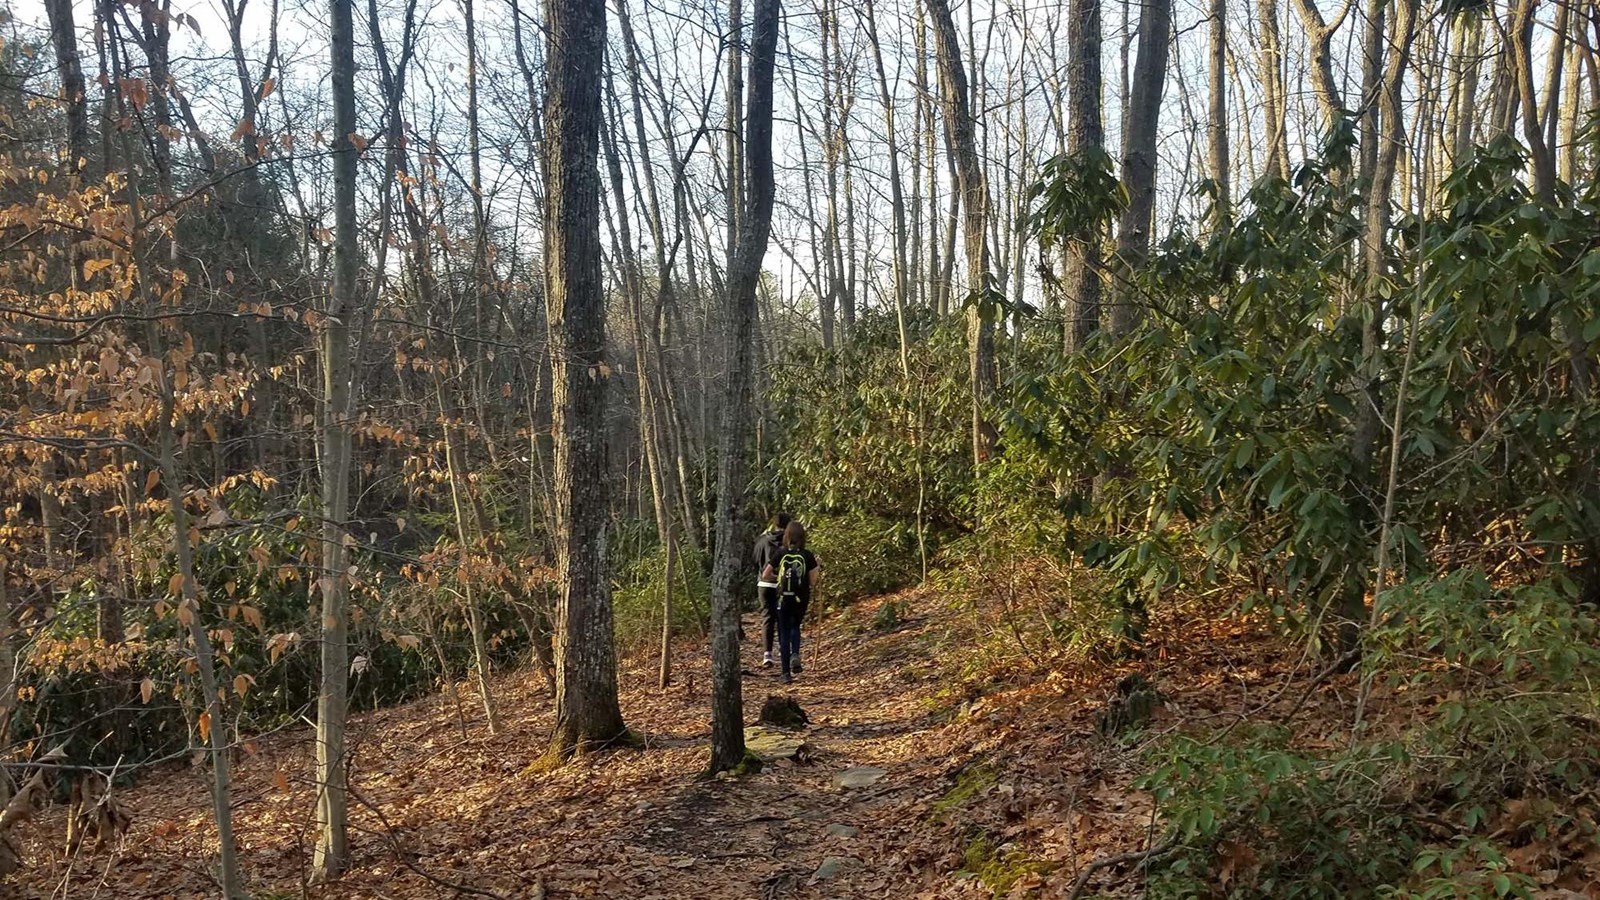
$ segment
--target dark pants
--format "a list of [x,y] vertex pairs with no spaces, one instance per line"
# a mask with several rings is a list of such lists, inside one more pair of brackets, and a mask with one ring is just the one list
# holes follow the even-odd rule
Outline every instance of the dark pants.
[[791,673],[792,660],[799,656],[801,640],[801,623],[804,617],[805,608],[803,604],[791,600],[778,609],[778,621],[777,625],[782,673],[786,675]]
[[759,592],[763,606],[763,618],[764,652],[768,655],[772,654],[774,642],[777,636],[779,624],[778,607],[779,592],[777,588],[759,587]]

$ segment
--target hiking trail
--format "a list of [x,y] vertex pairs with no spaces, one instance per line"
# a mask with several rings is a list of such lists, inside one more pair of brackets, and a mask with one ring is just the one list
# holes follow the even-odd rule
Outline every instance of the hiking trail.
[[[462,896],[541,897],[825,897],[898,895],[989,895],[950,858],[949,835],[929,826],[930,812],[950,789],[950,775],[976,751],[945,725],[952,719],[925,617],[879,634],[864,625],[868,609],[807,625],[806,673],[784,686],[774,669],[760,669],[759,617],[745,617],[745,709],[753,722],[767,694],[792,694],[809,714],[810,765],[781,762],[756,775],[706,780],[708,663],[702,641],[680,639],[674,686],[658,690],[647,659],[624,665],[621,702],[626,719],[645,747],[597,754],[544,775],[523,772],[545,747],[553,712],[531,672],[515,671],[494,681],[506,727],[489,737],[470,691],[462,687],[466,734],[447,694],[353,717],[352,870],[341,882],[312,892],[317,897],[381,898]],[[62,810],[52,806],[26,832],[31,865],[21,881],[22,897],[191,898],[214,894],[204,870],[214,844],[201,769],[149,773],[120,796],[136,819],[119,853],[84,854],[69,866],[53,843],[65,832]],[[298,896],[312,841],[311,733],[304,729],[252,741],[235,767],[235,806],[241,856],[257,898]]]

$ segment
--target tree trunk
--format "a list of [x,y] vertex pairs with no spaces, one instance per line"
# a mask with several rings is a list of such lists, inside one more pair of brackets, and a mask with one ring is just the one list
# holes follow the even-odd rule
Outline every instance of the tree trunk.
[[893,293],[900,347],[900,361],[903,376],[909,377],[909,342],[906,319],[906,308],[908,304],[909,278],[907,256],[907,230],[905,202],[902,191],[899,147],[895,130],[894,99],[887,79],[872,0],[866,0],[863,9],[867,35],[873,56],[874,68],[882,103],[888,154],[888,172],[893,231],[891,236]]
[[345,746],[349,669],[348,632],[348,594],[344,541],[348,507],[351,442],[349,416],[353,401],[350,362],[350,320],[356,314],[359,256],[356,208],[357,151],[350,137],[356,131],[354,42],[352,0],[332,0],[332,89],[334,109],[334,200],[335,234],[333,283],[321,336],[323,383],[321,478],[322,482],[322,573],[318,581],[322,595],[321,626],[321,679],[317,707],[318,833],[313,862],[313,878],[319,882],[337,878],[348,865],[348,809]]
[[1539,110],[1534,77],[1532,50],[1532,36],[1538,0],[1518,0],[1514,13],[1511,34],[1512,60],[1517,92],[1523,112],[1522,118],[1524,137],[1527,147],[1532,171],[1534,192],[1543,202],[1550,203],[1554,198],[1555,173],[1552,154],[1546,141],[1545,132]]
[[[1563,108],[1560,112],[1559,161],[1559,177],[1570,185],[1576,180],[1578,156],[1581,148],[1577,139],[1581,119],[1586,113],[1583,106],[1584,83],[1581,76],[1582,47],[1580,39],[1572,42],[1569,48],[1570,59],[1567,66],[1566,87],[1563,97]],[[1581,21],[1574,31],[1581,35],[1583,28]]]
[[[157,312],[161,294],[160,286],[149,281],[159,267],[148,255],[140,238],[145,228],[141,195],[136,178],[127,178],[123,183],[129,212],[129,233],[138,279],[137,292],[144,297],[146,347],[151,357],[164,362],[156,368],[156,388],[159,401],[157,432],[159,447],[155,461],[166,488],[173,537],[179,596],[178,617],[194,645],[195,663],[206,708],[201,738],[207,746],[212,769],[211,790],[212,810],[218,836],[220,878],[223,900],[233,900],[245,896],[233,831],[228,743],[212,645],[202,616],[198,583],[194,571],[194,534],[183,499],[186,495],[176,457],[174,416],[178,407],[172,370],[163,344]],[[118,118],[131,115],[127,98],[120,87],[127,71],[113,34],[107,42],[112,54],[111,75],[118,87],[113,94]],[[125,171],[135,172],[136,158],[133,128],[120,132]],[[173,188],[166,170],[158,169],[160,189],[169,196]],[[179,258],[176,238],[171,239],[169,261]]]
[[822,251],[825,257],[826,293],[822,303],[822,324],[825,348],[848,336],[848,321],[841,322],[846,290],[839,204],[839,174],[842,143],[841,128],[834,116],[840,112],[833,91],[833,82],[842,76],[836,71],[837,22],[827,0],[823,0],[818,10],[820,37],[820,78],[823,94],[822,109],[823,131],[821,137],[824,167],[825,215]]
[[602,123],[601,80],[607,16],[604,0],[549,0],[547,6],[545,242],[548,292],[546,302],[552,361],[557,533],[555,540],[561,587],[557,610],[556,721],[548,753],[557,760],[606,746],[627,735],[618,702],[606,541],[610,493],[606,467],[606,400],[611,370],[605,359],[605,305],[600,263],[598,143]]
[[[1377,521],[1377,511],[1372,502],[1374,473],[1372,462],[1382,422],[1383,320],[1386,313],[1381,300],[1382,284],[1388,273],[1387,239],[1391,215],[1391,200],[1398,159],[1404,142],[1403,83],[1416,30],[1417,0],[1400,0],[1394,34],[1387,39],[1388,57],[1374,81],[1371,160],[1372,172],[1363,226],[1364,277],[1362,288],[1369,308],[1362,312],[1362,354],[1356,378],[1355,414],[1351,421],[1350,444],[1351,470],[1344,494],[1358,521],[1367,526]],[[1335,626],[1340,652],[1355,651],[1365,617],[1365,605],[1371,555],[1349,561],[1355,570],[1347,576],[1339,597]],[[1384,46],[1385,40],[1381,23],[1376,38],[1369,34],[1369,46]]]
[[1118,335],[1127,333],[1138,319],[1137,298],[1127,276],[1142,269],[1149,249],[1155,193],[1156,138],[1168,59],[1172,6],[1171,0],[1147,0],[1140,21],[1138,54],[1132,82],[1127,131],[1124,136],[1122,156],[1123,181],[1129,198],[1118,225],[1118,264],[1125,274],[1116,291],[1117,299],[1111,311],[1111,333]]
[[734,586],[745,566],[738,528],[745,497],[747,445],[749,441],[756,296],[769,235],[775,190],[772,155],[773,87],[780,0],[756,0],[749,57],[748,104],[744,153],[747,164],[747,210],[741,218],[743,225],[728,275],[728,356],[730,368],[725,384],[712,593],[712,733],[709,772],[728,771],[742,764],[745,755],[739,637],[739,598]]
[[729,28],[725,44],[727,55],[727,85],[725,101],[725,134],[728,142],[726,203],[727,207],[726,252],[730,261],[737,250],[736,244],[740,231],[741,217],[744,213],[745,171],[740,141],[741,133],[741,105],[745,88],[742,56],[743,0],[729,0]]
[[1546,57],[1546,80],[1542,117],[1545,130],[1544,143],[1553,169],[1559,146],[1558,121],[1561,109],[1561,96],[1567,51],[1567,43],[1573,3],[1559,1],[1551,37],[1550,49]]
[[1345,114],[1343,96],[1333,70],[1331,45],[1333,37],[1351,6],[1346,4],[1335,21],[1330,24],[1325,21],[1314,0],[1296,0],[1296,6],[1303,28],[1306,32],[1310,59],[1309,71],[1314,91],[1323,114],[1323,124],[1325,131],[1334,128]]
[[71,0],[44,0],[49,21],[61,94],[68,125],[69,168],[75,171],[80,169],[88,151],[89,136],[86,85],[77,44],[77,36]]
[[[10,591],[10,574],[8,561],[0,558],[0,746],[11,746],[10,730],[11,720],[17,705],[17,661],[14,619]],[[13,784],[8,772],[0,772],[0,805],[10,801]]]
[[[472,197],[474,230],[472,286],[476,325],[481,328],[494,319],[488,308],[492,291],[487,213],[482,180],[478,90],[477,33],[474,0],[460,0],[466,32],[469,189]],[[441,417],[444,421],[447,464],[458,536],[463,553],[493,553],[486,530],[481,501],[464,471],[467,464],[456,426],[444,407],[442,390],[439,396]],[[490,680],[492,668],[486,635],[486,617],[471,575],[464,584],[477,684],[490,735],[498,734],[502,727]],[[488,360],[484,358],[482,342],[474,342],[471,358],[459,360],[473,375],[462,390],[468,393],[480,416],[487,397]]]
[[935,140],[934,112],[926,66],[927,54],[926,22],[923,7],[920,3],[915,5],[914,35],[916,64],[914,70],[920,140],[926,171],[929,201],[927,207],[929,234],[926,268],[928,307],[942,316],[947,306],[948,282],[943,275],[941,250],[939,194]]
[[[458,543],[464,563],[473,552],[488,552],[489,547],[485,546],[483,524],[478,516],[476,499],[466,496],[472,488],[465,472],[458,426],[444,406],[444,392],[441,384],[436,391],[443,428],[447,474]],[[485,630],[485,618],[471,566],[466,566],[468,573],[461,585],[468,617],[469,631],[473,646],[475,678],[489,733],[494,736],[501,731],[501,722],[490,684],[491,665]]]
[[[1267,159],[1265,175],[1287,180],[1288,172],[1284,72],[1277,0],[1259,0],[1258,9],[1261,32],[1260,64]],[[1213,0],[1218,5],[1224,0]]]
[[1514,4],[1508,12],[1504,23],[1500,23],[1492,7],[1484,13],[1496,16],[1498,47],[1493,55],[1494,65],[1491,86],[1491,115],[1487,130],[1488,135],[1512,134],[1515,126],[1520,95],[1517,84],[1515,56],[1514,49],[1517,8]]
[[677,559],[676,543],[670,531],[664,535],[666,562],[663,584],[662,621],[659,655],[658,688],[665,689],[671,684],[671,662],[672,628],[674,611],[673,602],[674,578],[676,573]]
[[971,388],[972,443],[975,462],[981,464],[992,454],[996,441],[995,427],[988,421],[987,408],[995,383],[993,317],[988,309],[992,289],[989,254],[985,229],[989,205],[987,188],[978,153],[967,78],[960,51],[959,38],[946,0],[926,0],[934,38],[947,142],[956,172],[956,187],[964,213],[962,220],[970,292],[976,302],[968,305],[968,347]]
[[[1082,160],[1089,154],[1103,155],[1105,141],[1102,114],[1102,29],[1101,0],[1071,0],[1068,15],[1069,68],[1068,73],[1069,121],[1068,152]],[[1069,352],[1081,349],[1092,333],[1100,328],[1102,297],[1102,236],[1096,232],[1074,246],[1067,248],[1064,305],[1066,320],[1064,331],[1065,349]]]
[[[626,210],[627,196],[613,128],[602,133],[602,144],[613,197],[618,209],[614,232],[614,250],[626,300],[631,341],[634,346],[640,449],[659,539],[666,552],[666,576],[663,586],[663,620],[660,651],[660,686],[664,688],[670,683],[670,665],[673,577],[676,560],[676,542],[673,535],[674,519],[671,509],[672,492],[665,487],[664,462],[666,451],[658,404],[654,400],[654,383],[642,306],[644,286],[638,263],[632,254],[632,234]],[[617,117],[614,111],[613,127]]]
[[1455,69],[1450,97],[1450,121],[1445,133],[1450,149],[1450,161],[1453,166],[1463,165],[1472,150],[1473,128],[1482,113],[1476,108],[1483,39],[1482,18],[1476,15],[1459,15],[1455,24],[1456,36]]
[[178,572],[181,579],[179,620],[183,620],[195,649],[195,657],[206,710],[201,739],[208,747],[208,756],[212,769],[211,789],[214,820],[218,830],[220,878],[224,900],[245,897],[232,824],[229,749],[219,685],[215,669],[213,649],[202,614],[197,582],[194,572],[190,525],[183,499],[185,495],[176,459],[172,418],[176,403],[167,373],[163,371],[161,389],[163,396],[160,427],[160,466],[166,486],[169,512],[173,520],[174,545]]
[[[1227,108],[1226,59],[1227,49],[1226,0],[1212,0],[1210,10],[1210,37],[1208,63],[1209,104],[1208,109],[1208,164],[1211,178],[1216,186],[1219,217],[1224,224],[1229,220],[1231,203],[1229,144],[1229,126]],[[1263,8],[1270,4],[1270,0],[1263,0]]]

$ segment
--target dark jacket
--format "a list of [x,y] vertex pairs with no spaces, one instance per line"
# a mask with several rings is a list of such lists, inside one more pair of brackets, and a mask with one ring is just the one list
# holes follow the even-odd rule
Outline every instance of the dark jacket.
[[780,555],[782,544],[783,532],[779,530],[772,530],[761,535],[755,543],[752,557],[755,564],[756,573],[759,578],[769,564],[775,564]]

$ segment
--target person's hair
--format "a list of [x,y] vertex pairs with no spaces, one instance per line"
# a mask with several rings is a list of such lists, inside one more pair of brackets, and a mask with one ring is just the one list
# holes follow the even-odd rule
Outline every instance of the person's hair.
[[784,530],[784,546],[792,548],[801,549],[805,548],[807,536],[805,527],[799,521],[791,521]]
[[791,521],[791,516],[786,512],[778,512],[774,517],[774,525],[777,530],[783,531],[788,527]]

